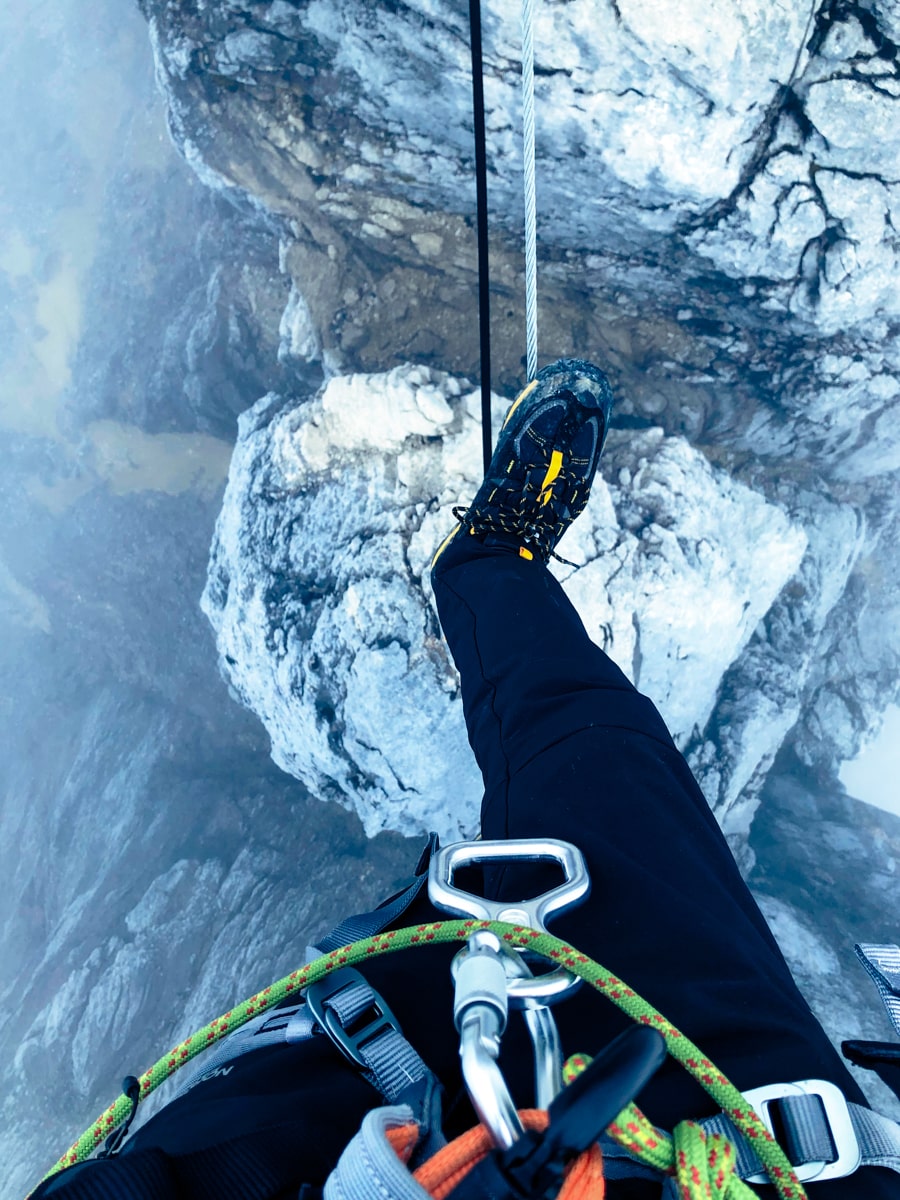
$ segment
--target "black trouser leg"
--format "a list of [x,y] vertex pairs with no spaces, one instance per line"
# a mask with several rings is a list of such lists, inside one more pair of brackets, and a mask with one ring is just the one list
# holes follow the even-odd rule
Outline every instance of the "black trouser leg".
[[[575,842],[585,854],[594,884],[589,903],[553,923],[552,929],[616,973],[684,1031],[741,1088],[816,1076],[833,1080],[857,1103],[863,1099],[801,997],[701,794],[656,710],[589,639],[562,590],[544,568],[459,537],[441,559],[434,585],[444,630],[461,674],[463,700],[471,742],[485,776],[483,831],[485,838],[552,836]],[[320,1184],[378,1096],[323,1037],[293,1046],[269,1048],[241,1058],[224,1077],[209,1078],[158,1114],[131,1141],[132,1150],[154,1145],[176,1155],[247,1135],[290,1114],[306,1123],[304,1180]],[[455,1134],[475,1121],[462,1092],[449,967],[456,946],[432,945],[422,950],[367,961],[364,974],[389,1001],[409,1039],[446,1084],[451,1098],[446,1129]],[[598,1050],[630,1022],[590,988],[555,1009],[566,1052]],[[678,1065],[669,1062],[641,1096],[641,1107],[662,1127],[714,1112],[715,1105]],[[878,1167],[845,1179],[811,1186],[811,1200],[898,1200],[897,1177]],[[533,1103],[531,1048],[519,1017],[512,1013],[501,1062],[519,1104]],[[487,880],[488,895],[512,899],[545,889],[546,879],[538,871],[508,878],[498,871]],[[421,895],[397,924],[406,925],[441,918]],[[610,1197],[657,1196],[657,1184],[612,1183]]]
[[[559,584],[543,566],[459,535],[440,558],[433,582],[442,625],[460,674],[469,738],[486,781],[481,830],[485,839],[552,836],[575,842],[585,854],[594,887],[586,905],[560,918],[554,930],[622,978],[688,1035],[741,1089],[814,1076],[832,1080],[856,1103],[865,1100],[800,994],[765,921],[744,882],[710,809],[651,701],[640,695],[590,638]],[[566,1052],[594,1052],[629,1023],[607,1001],[586,989],[556,1010]],[[671,1060],[644,1093],[642,1102],[652,1119],[669,1128],[679,1119],[715,1112],[715,1103]],[[522,874],[510,888],[499,871],[487,887],[508,900],[523,895]],[[815,1193],[822,1198],[840,1193],[826,1183]]]

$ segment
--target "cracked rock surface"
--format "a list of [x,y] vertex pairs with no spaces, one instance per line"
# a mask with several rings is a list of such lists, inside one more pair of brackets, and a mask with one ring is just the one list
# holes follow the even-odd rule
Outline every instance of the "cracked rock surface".
[[[872,438],[892,445],[886,414],[897,393],[897,90],[896,22],[887,5],[740,2],[681,8],[675,22],[665,5],[634,0],[606,5],[577,1],[536,7],[536,111],[542,343],[548,355],[588,348],[611,364],[627,409],[705,442],[724,438],[754,455],[815,457],[857,480],[886,469],[892,450],[872,458]],[[469,319],[475,267],[469,230],[474,210],[467,38],[464,5],[424,0],[385,10],[358,1],[203,5],[144,0],[175,139],[205,179],[233,193],[246,192],[284,220],[283,262],[309,312],[307,351],[339,369],[378,371],[411,359],[470,376],[477,366]],[[506,386],[521,378],[519,5],[508,0],[485,4],[485,61],[496,361]],[[850,442],[861,445],[865,415],[865,453],[846,462]]]
[[[898,519],[890,494],[900,448],[894,429],[898,390],[896,187],[897,21],[887,5],[840,2],[686,6],[673,23],[662,4],[625,2],[601,6],[577,0],[536,9],[537,120],[541,336],[545,353],[593,355],[611,371],[620,425],[684,438],[715,465],[786,515],[807,548],[787,589],[753,617],[764,618],[718,665],[718,709],[683,699],[677,716],[656,654],[642,652],[642,674],[659,692],[726,828],[745,841],[759,784],[785,737],[797,738],[805,762],[832,763],[853,752],[896,691],[897,636],[886,628],[876,664],[867,648],[851,666],[839,635],[861,612],[893,610],[896,564],[882,557]],[[376,373],[411,361],[462,381],[475,373],[472,155],[465,6],[422,0],[385,10],[354,2],[192,4],[143,0],[174,138],[204,180],[233,196],[248,196],[277,219],[290,296],[281,320],[280,359],[323,364],[328,374]],[[507,394],[521,377],[519,8],[509,0],[484,5],[495,362]],[[291,449],[307,473],[321,523],[330,440],[354,461],[357,482],[384,452],[399,453],[402,411],[380,402],[369,425],[384,424],[384,443],[361,441],[332,389],[309,407],[310,389],[298,389]],[[456,438],[459,422],[422,431],[423,414],[402,436]],[[417,503],[432,503],[447,493],[433,480]],[[841,713],[841,734],[825,733],[825,712]],[[237,549],[220,538],[216,571]],[[627,661],[629,636],[620,619],[618,646]],[[323,403],[333,411],[324,425],[315,414]],[[872,556],[885,574],[873,588]],[[740,592],[737,567],[727,579]]]

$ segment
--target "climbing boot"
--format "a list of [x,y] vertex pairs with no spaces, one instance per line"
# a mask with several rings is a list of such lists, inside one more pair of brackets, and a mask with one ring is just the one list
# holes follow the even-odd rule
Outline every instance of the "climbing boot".
[[563,358],[541,370],[516,398],[505,417],[485,480],[468,509],[454,508],[459,524],[434,555],[432,569],[451,540],[460,535],[472,535],[487,545],[507,546],[527,559],[549,560],[566,528],[585,508],[608,428],[612,396],[605,374],[587,361]]

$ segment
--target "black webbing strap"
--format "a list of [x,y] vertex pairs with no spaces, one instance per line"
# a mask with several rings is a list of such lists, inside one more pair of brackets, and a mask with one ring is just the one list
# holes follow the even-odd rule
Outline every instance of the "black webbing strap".
[[353,942],[371,937],[381,932],[403,915],[427,883],[429,862],[439,846],[438,834],[432,832],[416,866],[413,878],[402,890],[386,900],[374,910],[348,917],[316,944],[316,948],[325,954]]
[[153,1147],[101,1160],[91,1160],[68,1169],[50,1179],[33,1193],[32,1200],[152,1200],[273,1200],[287,1192],[299,1192],[308,1161],[308,1153],[305,1149],[308,1132],[303,1123],[297,1121],[264,1129],[219,1145],[179,1156],[168,1155]]
[[887,1043],[870,1041],[848,1040],[841,1043],[841,1050],[845,1057],[854,1064],[876,1072],[900,1100],[900,1043]]

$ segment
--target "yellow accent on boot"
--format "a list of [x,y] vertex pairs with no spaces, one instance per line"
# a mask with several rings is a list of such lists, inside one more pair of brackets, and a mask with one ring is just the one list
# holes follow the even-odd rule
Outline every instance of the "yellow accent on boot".
[[500,429],[504,428],[521,402],[534,390],[538,382],[536,378],[525,387],[516,399],[509,410]]
[[518,550],[519,556],[527,560],[533,560],[534,556],[532,552],[522,545]]
[[441,543],[433,556],[431,563],[431,569],[433,570],[439,558],[451,541],[456,535],[461,527],[458,524],[446,537]]
[[563,461],[563,455],[561,450],[554,450],[551,456],[551,460],[540,489],[540,502],[542,506],[547,504],[551,498],[552,492],[552,484],[560,473]]

